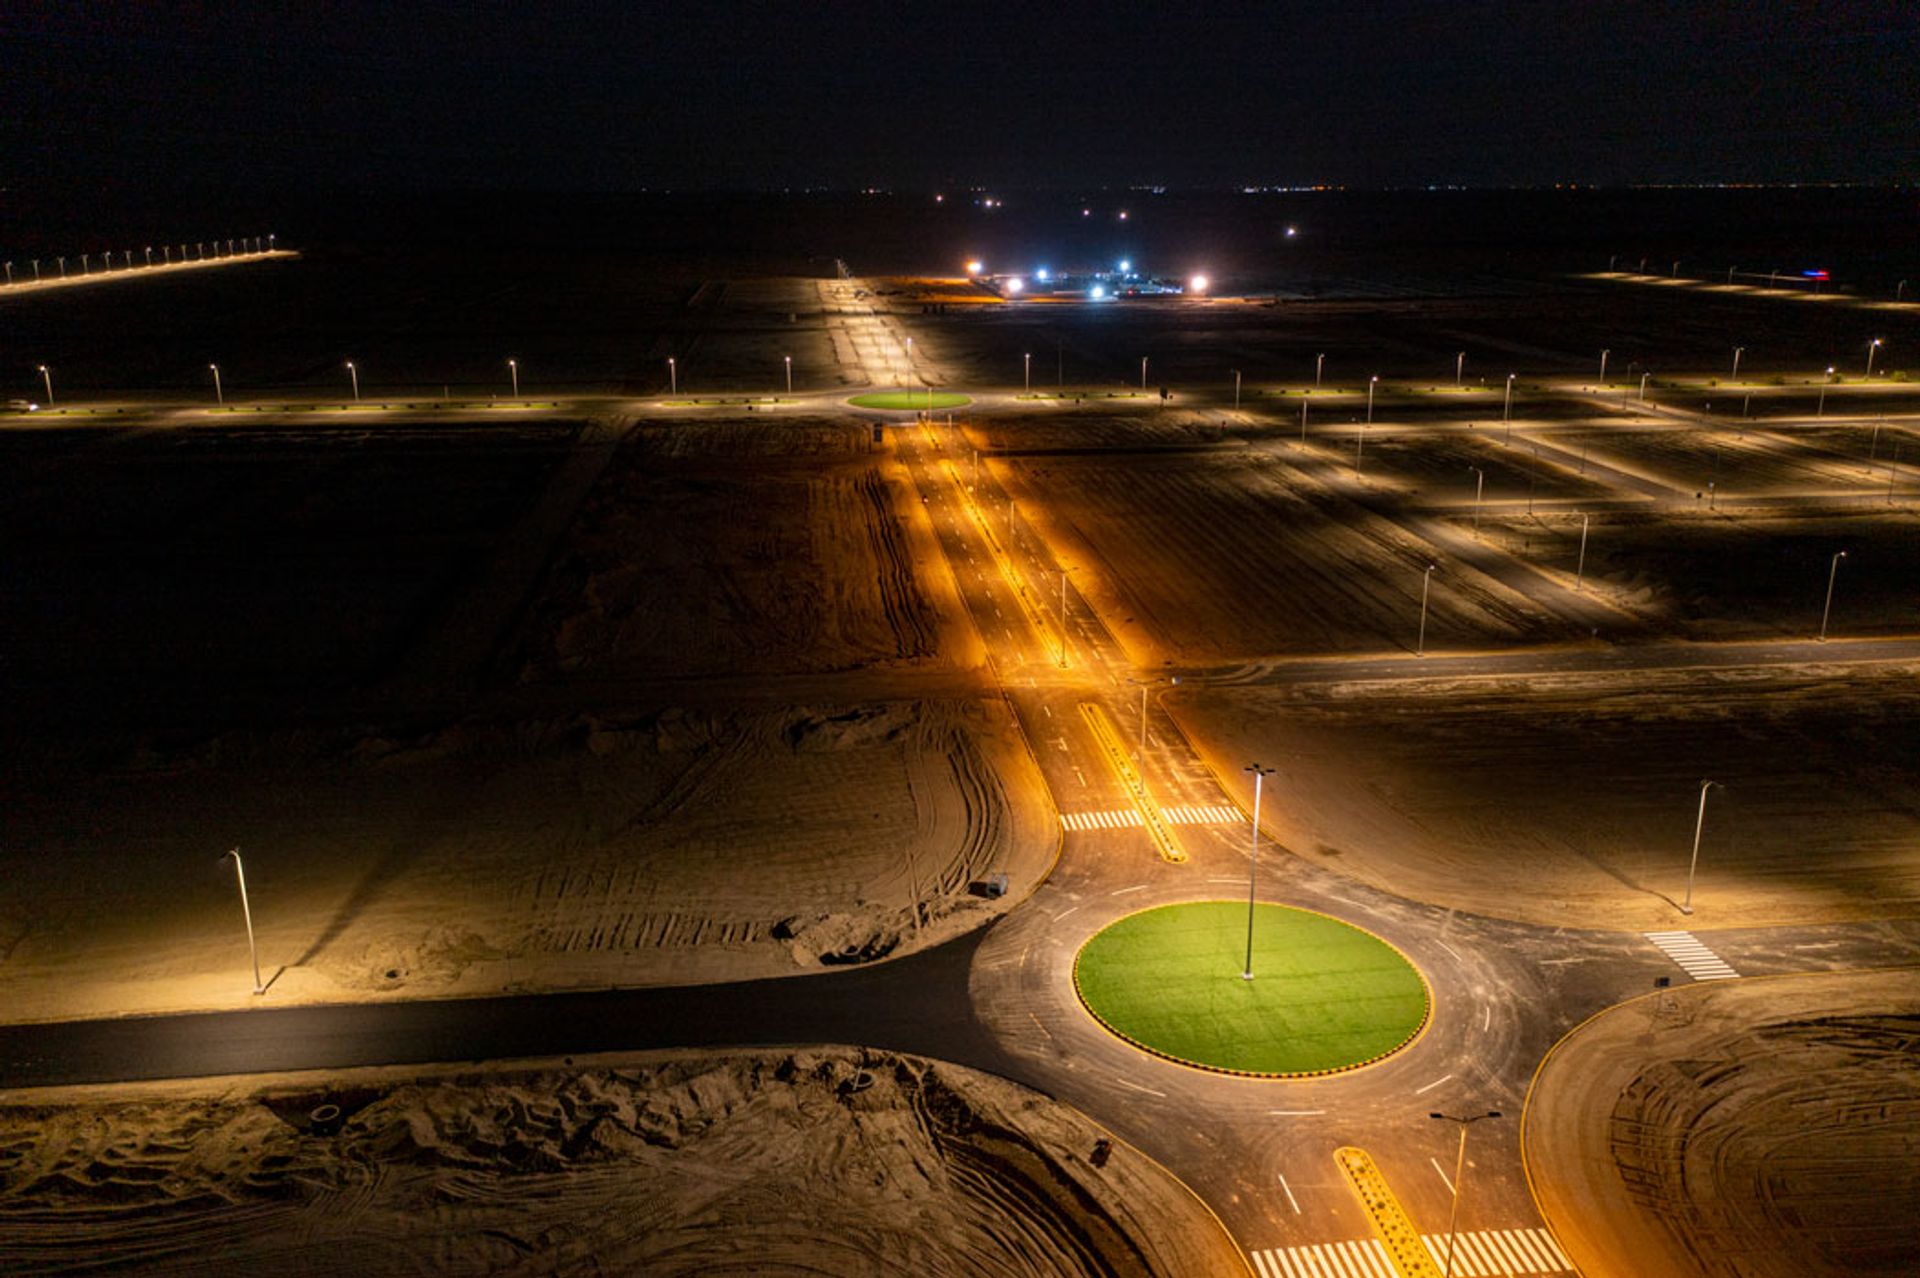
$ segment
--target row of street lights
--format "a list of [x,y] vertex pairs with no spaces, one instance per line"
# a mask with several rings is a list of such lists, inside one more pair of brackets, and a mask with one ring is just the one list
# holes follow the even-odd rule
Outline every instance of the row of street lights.
[[[186,242],[178,245],[180,263],[228,258],[274,251],[276,236],[260,237],[194,242],[194,254],[189,254]],[[154,246],[144,247],[144,268],[174,265],[174,245],[161,245],[162,260],[156,264],[154,257]],[[81,266],[80,277],[91,276],[93,253],[77,254]],[[60,279],[68,278],[66,255],[52,257]],[[43,278],[40,258],[28,259],[32,272],[32,282],[40,282]],[[103,263],[103,274],[114,273],[113,251],[98,254]],[[131,249],[121,251],[122,272],[134,270],[133,255]],[[4,281],[7,286],[15,284],[13,260],[5,260],[4,265]],[[209,243],[214,247],[211,255],[206,251]]]

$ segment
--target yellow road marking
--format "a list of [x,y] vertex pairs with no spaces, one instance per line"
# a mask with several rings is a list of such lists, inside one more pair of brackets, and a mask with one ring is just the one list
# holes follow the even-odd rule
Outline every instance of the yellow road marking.
[[1389,1258],[1402,1278],[1440,1278],[1440,1272],[1417,1230],[1367,1153],[1355,1147],[1342,1147],[1335,1152],[1335,1159],[1359,1198],[1374,1230],[1384,1246]]
[[995,534],[991,524],[980,509],[967,485],[961,478],[953,462],[943,462],[947,474],[988,547],[1009,589],[1021,606],[1029,623],[1042,640],[1043,650],[1055,655],[1061,664],[1065,664],[1064,641],[1047,618],[1045,611],[1026,587],[1005,548]]
[[1176,863],[1187,861],[1187,857],[1164,814],[1152,797],[1141,775],[1128,754],[1110,717],[1097,703],[1083,702],[1079,707],[1110,766],[1122,783],[1164,860]]

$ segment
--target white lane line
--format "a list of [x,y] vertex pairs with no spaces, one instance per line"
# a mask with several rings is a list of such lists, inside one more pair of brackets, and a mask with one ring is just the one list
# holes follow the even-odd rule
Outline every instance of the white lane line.
[[1419,1095],[1431,1090],[1450,1080],[1454,1076],[1451,1072],[1423,1086],[1416,1089],[1414,1094]]
[[1297,1215],[1302,1214],[1301,1209],[1283,1173],[1276,1175],[1292,1209]]
[[1483,1032],[1486,1032],[1490,1027],[1490,1004],[1483,1006]]
[[1165,1093],[1133,1083],[1123,1078],[1113,1080],[1121,1085],[1143,1093],[1164,1099]]
[[1445,1185],[1449,1194],[1453,1194],[1453,1184],[1435,1157],[1430,1157],[1430,1163]]
[[1043,712],[1047,717],[1052,718],[1052,713],[1050,707],[1043,704],[1042,708]]
[[1055,916],[1055,922],[1063,920],[1067,917],[1076,912],[1079,906],[1075,905]]
[[1208,879],[1208,883],[1221,884],[1233,884],[1237,885],[1241,880],[1236,876],[1216,876]]
[[1081,786],[1085,788],[1087,784],[1084,774],[1079,767],[1075,766],[1074,769],[1075,774]]
[[1457,961],[1464,961],[1459,953],[1453,949],[1444,942],[1436,939],[1436,943]]
[[1142,884],[1132,886],[1115,890],[1110,895],[1115,896],[1122,895],[1144,890],[1147,885]]
[[1053,1037],[1043,1024],[1041,1023],[1036,1014],[1030,1011],[1029,1016],[1035,1026],[1045,1038],[1051,1041]]
[[1316,1109],[1314,1110],[1273,1110],[1267,1111],[1270,1116],[1315,1116],[1324,1114],[1324,1110]]

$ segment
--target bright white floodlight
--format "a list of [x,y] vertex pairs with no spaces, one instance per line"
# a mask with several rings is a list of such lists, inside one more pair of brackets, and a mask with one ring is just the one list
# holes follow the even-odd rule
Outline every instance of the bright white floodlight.
[[1207,276],[1203,274],[1195,274],[1190,281],[1190,291],[1197,293],[1204,293],[1210,284]]

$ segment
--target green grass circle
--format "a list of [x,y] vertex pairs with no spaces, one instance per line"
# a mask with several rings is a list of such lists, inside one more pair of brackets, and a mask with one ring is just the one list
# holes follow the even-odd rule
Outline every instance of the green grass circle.
[[1117,920],[1085,942],[1074,962],[1074,983],[1085,1006],[1109,1030],[1139,1047],[1183,1063],[1223,1071],[1268,1076],[1306,1075],[1350,1068],[1379,1059],[1412,1041],[1427,1021],[1431,998],[1423,977],[1397,949],[1373,934],[1325,915],[1261,902],[1253,912],[1253,980],[1244,980],[1248,909],[1244,902],[1192,902],[1152,908]]
[[855,407],[906,411],[928,409],[943,409],[965,406],[971,402],[969,396],[953,392],[894,391],[863,394],[851,398],[848,402]]

